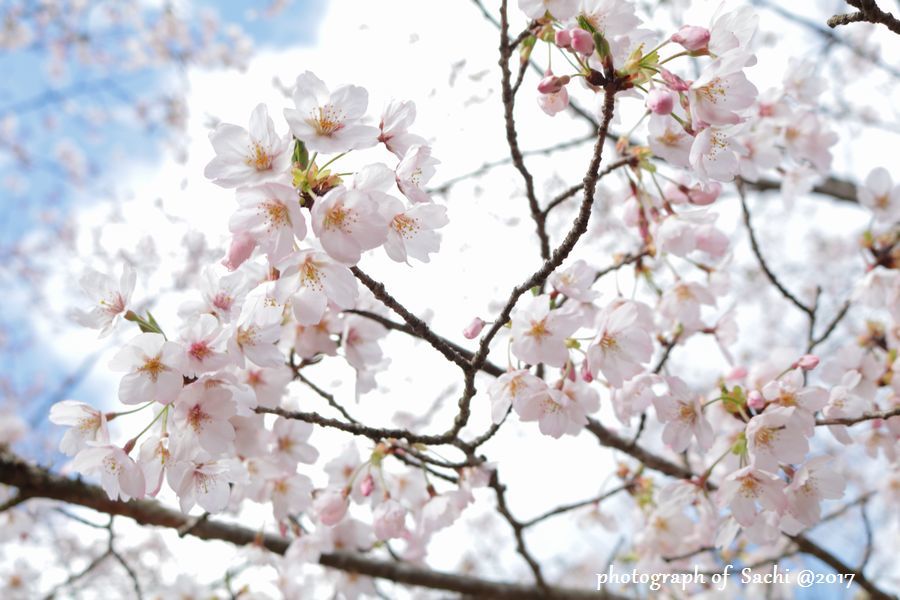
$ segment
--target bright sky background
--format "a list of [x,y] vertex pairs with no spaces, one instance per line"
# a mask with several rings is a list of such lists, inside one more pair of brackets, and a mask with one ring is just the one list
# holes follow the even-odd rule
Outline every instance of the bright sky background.
[[[157,274],[139,279],[136,299],[147,299],[171,285],[170,275],[183,261],[182,237],[189,231],[201,231],[215,248],[227,245],[227,221],[234,207],[233,191],[220,188],[202,178],[203,168],[213,154],[207,138],[210,124],[220,120],[245,126],[252,108],[265,101],[280,130],[287,131],[280,110],[293,104],[273,85],[275,79],[289,86],[301,71],[312,70],[332,88],[347,82],[363,86],[370,91],[369,113],[375,119],[390,98],[415,99],[419,114],[413,130],[429,139],[440,164],[436,184],[508,155],[503,129],[496,58],[497,33],[470,2],[336,0],[328,2],[298,0],[279,17],[249,24],[257,49],[246,72],[189,69],[188,159],[184,163],[161,151],[116,154],[115,164],[99,175],[104,188],[114,190],[117,219],[110,221],[112,201],[89,192],[73,194],[70,216],[87,232],[78,239],[78,255],[59,263],[46,293],[68,305],[79,303],[74,282],[84,263],[110,270],[90,257],[95,243],[88,231],[101,226],[100,244],[113,254],[118,248],[139,257],[151,239],[159,261]],[[360,266],[416,313],[430,317],[434,330],[471,348],[459,333],[475,314],[489,319],[509,290],[540,264],[519,174],[504,166],[484,177],[459,184],[437,201],[447,203],[451,223],[444,230],[443,250],[428,264],[401,265],[388,260],[380,249],[364,258]],[[555,505],[597,494],[598,474],[609,470],[611,456],[586,435],[555,440],[535,434],[535,425],[509,422],[484,452],[503,461],[502,478],[509,487],[512,513],[525,519]],[[379,390],[353,404],[351,370],[323,366],[309,372],[310,379],[331,388],[353,414],[377,424],[389,424],[394,411],[420,412],[440,397],[446,399],[427,429],[442,432],[455,414],[459,375],[426,346],[392,333],[383,344],[393,367],[379,379]],[[534,531],[531,544],[539,558],[589,556],[602,568],[619,534],[598,529],[582,530],[577,522],[558,520]],[[778,82],[783,70],[785,48],[799,56],[821,56],[821,43],[761,8],[763,38],[789,36],[792,43],[760,51],[760,63],[748,73],[761,90]],[[533,97],[534,75],[530,73],[519,96],[520,143],[527,150],[585,134],[586,125],[563,114],[551,119],[541,113]],[[788,217],[776,193],[759,206],[755,219],[788,218],[801,234],[791,239],[770,239],[763,226],[760,234],[778,263],[790,253],[806,254],[815,238],[801,226],[820,214],[816,204],[800,200]],[[48,358],[66,370],[77,368],[86,353],[104,345],[92,331],[59,330],[42,315],[30,314],[29,323],[46,338]],[[582,177],[591,147],[584,145],[554,156],[527,159],[538,178],[538,194],[544,199]],[[72,398],[113,407],[118,378],[107,371],[109,347],[83,384],[71,391]],[[700,342],[677,352],[673,362],[699,377],[721,371],[725,365],[709,345]],[[465,530],[438,536],[432,556],[435,567],[454,569],[473,540]],[[186,296],[178,291],[159,298],[153,312],[164,328],[175,329],[175,309]],[[796,334],[800,321],[773,329],[760,310],[759,330],[748,335],[783,342]],[[884,148],[897,143],[895,135],[848,129],[856,147]],[[607,245],[589,239],[576,254],[598,267],[612,262]],[[386,152],[369,151],[340,160],[341,171],[378,159],[394,168],[397,160]],[[722,228],[744,244],[734,202],[719,202]],[[854,207],[841,207],[828,223],[861,230],[867,218]],[[348,439],[341,434],[317,430],[312,439],[326,456]],[[481,432],[489,424],[486,395],[477,396],[469,434]],[[683,21],[705,25],[719,2],[697,1]],[[528,574],[510,545],[497,558],[508,572]],[[834,160],[839,172],[856,167],[842,137]],[[319,409],[323,406],[303,387],[291,387],[300,405]],[[220,564],[207,559],[197,566],[201,580],[220,572]],[[247,2],[221,3],[226,18],[244,14]],[[633,100],[617,130],[631,128],[637,105]],[[590,574],[570,574],[572,585],[590,585]],[[869,166],[888,165],[889,157],[873,152]],[[511,535],[504,523],[493,522],[497,534],[507,542]],[[493,359],[505,365],[505,343],[500,341]],[[867,87],[884,76],[877,71],[868,71]],[[811,2],[825,14],[836,2]],[[601,211],[592,224],[594,235],[605,222]],[[632,280],[622,275],[618,285],[628,294]],[[548,561],[551,579],[562,575],[552,560]],[[584,92],[575,94],[582,105],[593,106]],[[37,425],[46,406],[30,414]],[[605,422],[615,423],[605,407],[600,415]],[[201,542],[178,542],[199,551]],[[517,17],[512,31],[520,31],[524,21]],[[614,279],[610,278],[606,294],[615,293]],[[833,287],[839,292],[846,286],[837,279]],[[474,510],[470,520],[484,527]],[[100,144],[116,137],[111,131]]]

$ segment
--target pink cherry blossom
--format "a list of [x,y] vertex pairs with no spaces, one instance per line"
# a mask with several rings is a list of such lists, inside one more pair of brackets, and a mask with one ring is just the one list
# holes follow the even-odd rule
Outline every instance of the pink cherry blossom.
[[538,421],[540,432],[557,439],[565,434],[577,435],[587,423],[587,415],[599,409],[599,396],[593,388],[583,382],[564,380],[562,387],[545,387],[536,393],[522,397],[521,401],[513,403],[514,408],[522,421]]
[[705,49],[710,39],[711,35],[710,31],[704,27],[684,25],[676,33],[671,36],[671,41],[679,44],[689,51],[694,52]]
[[70,427],[65,433],[60,441],[59,447],[60,451],[69,456],[74,456],[90,442],[105,444],[109,443],[109,437],[106,417],[103,413],[86,404],[70,400],[64,400],[51,406],[48,418],[52,423]]
[[491,410],[493,423],[500,423],[512,406],[523,402],[528,398],[545,391],[546,383],[526,370],[507,371],[495,380],[489,388],[488,393],[491,403]]
[[799,369],[793,369],[776,380],[768,383],[762,389],[763,396],[770,403],[786,407],[795,407],[793,418],[801,428],[806,436],[811,436],[814,426],[814,414],[825,406],[828,401],[828,393],[822,388],[804,385],[803,371]]
[[682,125],[670,117],[654,113],[650,118],[648,127],[650,147],[654,154],[670,163],[674,166],[686,168],[690,165],[689,159],[694,137],[685,131]]
[[213,459],[203,452],[185,455],[172,457],[166,475],[168,484],[177,495],[182,512],[188,513],[195,503],[208,512],[213,513],[222,512],[227,507],[231,494],[229,483],[238,482],[244,475],[241,465],[235,459]]
[[415,104],[410,101],[392,101],[385,106],[379,125],[380,134],[377,141],[384,143],[388,150],[400,158],[404,157],[411,146],[418,144],[425,144],[425,140],[419,136],[408,132],[408,128],[412,125],[416,117],[416,111]]
[[312,502],[311,494],[313,487],[312,481],[305,475],[295,473],[278,477],[268,481],[269,494],[268,499],[272,501],[273,515],[277,521],[282,522],[286,520],[289,515],[295,515],[305,510],[311,506]]
[[[362,252],[379,246],[386,240],[389,228],[389,218],[382,214],[378,206],[390,197],[382,191],[384,183],[379,183],[375,186],[359,188],[336,187],[317,200],[311,212],[312,228],[326,252],[337,261],[347,264],[355,264],[360,260]],[[375,177],[364,174],[360,176],[367,181],[374,181]],[[387,174],[387,168],[379,164],[378,169],[383,168]],[[372,172],[375,168],[374,164],[368,171]]]
[[317,460],[319,453],[314,447],[307,443],[313,429],[311,424],[297,420],[280,417],[276,421],[272,429],[274,436],[274,445],[271,455],[272,459],[288,469],[295,469],[298,463],[312,464]]
[[232,124],[219,124],[209,136],[216,155],[205,168],[204,175],[218,185],[230,188],[267,182],[283,177],[287,172],[291,164],[291,139],[289,135],[279,135],[269,114],[265,104],[260,104],[252,112],[248,129]]
[[578,325],[572,313],[561,310],[551,310],[548,296],[543,295],[534,298],[524,307],[517,310],[512,319],[511,334],[513,339],[511,350],[519,359],[529,364],[545,363],[551,366],[562,367],[568,358],[568,351],[565,340],[577,329]]
[[337,262],[325,253],[312,250],[304,250],[291,255],[278,265],[281,275],[275,287],[276,295],[283,301],[290,299],[295,319],[302,325],[313,325],[319,323],[323,318],[330,302],[342,309],[348,309],[353,307],[358,296],[357,282],[349,268]]
[[595,342],[591,344],[587,352],[592,375],[596,377],[601,372],[612,387],[621,387],[624,382],[644,371],[642,364],[648,362],[652,356],[653,346],[644,312],[650,310],[644,305],[630,301],[612,302],[598,316],[597,328],[598,332]]
[[110,369],[126,373],[121,380],[119,388],[119,400],[126,404],[138,404],[154,400],[163,404],[168,404],[174,400],[182,388],[185,367],[184,350],[180,345],[166,340],[163,335],[156,333],[141,333],[128,342],[110,361]]
[[276,183],[268,183],[257,186],[237,189],[236,198],[241,208],[231,216],[229,227],[233,234],[246,233],[250,235],[267,255],[271,264],[275,264],[290,254],[296,241],[304,239],[307,233],[305,221],[300,211],[299,198],[296,191],[291,187]]
[[430,262],[430,254],[439,251],[441,238],[436,230],[445,226],[449,221],[446,215],[446,207],[429,202],[417,204],[405,209],[400,201],[396,201],[385,204],[384,208],[391,216],[387,237],[384,244],[384,248],[389,257],[398,262],[408,262],[409,258],[414,258],[423,262]]
[[566,88],[562,87],[559,91],[546,94],[538,94],[537,100],[540,107],[546,114],[553,116],[568,107],[569,103],[569,97]]
[[201,374],[217,370],[229,364],[230,359],[225,353],[226,332],[220,326],[216,318],[209,314],[202,314],[185,324],[181,332],[180,343],[185,350],[185,375],[195,377]]
[[786,490],[788,505],[781,524],[782,529],[788,534],[795,535],[807,527],[811,527],[818,523],[821,517],[821,509],[820,504],[822,500],[835,500],[843,497],[846,483],[844,477],[832,466],[830,456],[820,456],[809,460],[796,472]]
[[208,387],[203,379],[184,387],[175,404],[174,421],[182,434],[181,444],[188,440],[195,441],[202,448],[212,455],[224,454],[233,451],[233,444],[235,436],[234,428],[228,420],[236,414],[236,407],[231,392],[221,387]]
[[89,442],[86,447],[80,450],[71,463],[71,468],[76,471],[84,473],[99,473],[102,487],[112,501],[121,498],[125,502],[132,498],[143,498],[145,494],[145,482],[142,470],[128,455],[123,449],[117,446],[98,442]]
[[751,418],[747,425],[746,432],[747,446],[754,465],[760,469],[771,472],[777,472],[780,464],[796,464],[802,462],[809,449],[809,444],[803,431],[800,430],[793,416],[794,407],[778,407],[769,409],[761,414]]
[[118,282],[110,276],[90,268],[86,269],[79,282],[86,295],[94,302],[93,307],[89,310],[73,309],[72,318],[80,325],[94,329],[100,329],[100,337],[104,337],[110,334],[118,321],[128,310],[136,279],[136,273],[130,265],[126,264],[123,268],[122,273]]
[[596,270],[588,266],[584,260],[575,260],[567,269],[555,272],[547,279],[551,286],[557,291],[579,302],[592,302],[597,296],[597,292],[591,289],[596,275]]
[[485,323],[481,318],[475,317],[472,321],[463,331],[463,336],[467,339],[475,339],[480,333],[484,327]]
[[573,28],[571,31],[571,45],[572,49],[581,54],[586,55],[590,55],[594,52],[595,47],[592,35],[588,32],[579,28]]
[[349,85],[341,86],[330,93],[323,81],[307,70],[297,77],[293,98],[296,108],[292,109],[284,109],[284,115],[295,137],[303,141],[310,152],[335,153],[370,147],[377,143],[379,132],[377,128],[365,125],[362,120],[368,105],[368,92],[361,87]]
[[726,182],[732,181],[739,170],[738,153],[742,150],[729,135],[727,130],[715,126],[711,126],[702,130],[694,139],[690,149],[689,161],[699,179],[704,182],[711,180]]
[[648,110],[657,115],[668,115],[672,112],[675,105],[675,97],[672,92],[661,88],[653,88],[648,94],[645,102]]
[[387,540],[401,536],[405,530],[405,525],[407,510],[396,500],[389,498],[378,505],[373,511],[373,525],[376,538],[380,540]]
[[318,495],[313,502],[313,511],[321,523],[326,526],[333,527],[343,520],[349,506],[348,494],[341,490],[326,490]]
[[431,202],[431,198],[425,190],[425,186],[431,179],[435,172],[435,166],[441,162],[431,156],[431,148],[425,145],[415,144],[409,147],[395,170],[398,189],[412,202],[419,203]]
[[688,448],[692,438],[696,438],[700,449],[704,451],[711,447],[715,436],[711,425],[704,415],[701,402],[701,396],[695,393],[680,379],[676,377],[667,377],[666,382],[669,390],[668,394],[657,397],[653,400],[658,419],[666,424],[662,436],[663,441],[675,452],[682,452]]
[[723,482],[719,491],[719,500],[722,505],[728,505],[735,520],[744,527],[752,526],[759,512],[758,505],[764,509],[773,511],[782,515],[788,506],[788,500],[785,494],[785,483],[779,478],[771,473],[761,470],[751,465],[732,472]]
[[870,172],[866,178],[863,186],[857,188],[857,198],[860,203],[871,211],[878,218],[886,222],[893,222],[900,219],[900,184],[894,185],[891,175],[887,170],[881,167],[877,167]]
[[518,6],[530,19],[541,19],[548,11],[555,19],[563,21],[572,18],[576,13],[578,9],[578,0],[518,0]]

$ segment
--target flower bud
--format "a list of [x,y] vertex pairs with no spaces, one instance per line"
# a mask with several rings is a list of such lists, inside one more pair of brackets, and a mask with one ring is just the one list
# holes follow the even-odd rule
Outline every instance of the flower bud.
[[477,317],[463,330],[463,336],[467,339],[475,339],[481,332],[485,324],[483,320]]
[[349,501],[347,495],[344,491],[327,490],[316,498],[313,504],[313,509],[322,524],[328,526],[334,526],[342,520],[346,513],[349,505]]
[[370,496],[375,486],[374,479],[370,473],[363,478],[360,484],[360,490],[363,496],[366,497]]
[[689,90],[690,86],[687,82],[676,75],[665,69],[661,69],[660,73],[663,79],[671,90],[675,92],[684,92]]
[[230,271],[234,271],[250,257],[257,244],[255,239],[247,232],[239,232],[234,235],[227,257],[221,263]]
[[556,77],[549,72],[539,83],[537,87],[538,91],[542,94],[552,94],[561,91],[563,88],[570,80],[569,76]]
[[798,367],[806,371],[814,370],[818,365],[820,361],[819,357],[815,355],[810,354],[806,354],[799,359],[794,365],[794,369]]
[[571,43],[572,49],[581,54],[586,55],[591,55],[594,51],[595,47],[592,35],[585,30],[576,28],[570,31]]
[[541,94],[537,98],[540,108],[546,113],[551,116],[565,109],[569,103],[569,96],[564,86],[557,93]]
[[703,206],[711,204],[717,199],[721,192],[722,188],[720,183],[713,181],[704,186],[697,185],[691,188],[688,193],[689,201],[693,204]]
[[732,370],[725,378],[729,381],[738,381],[744,379],[748,375],[748,371],[745,367],[741,366],[736,366]]
[[710,31],[704,27],[685,25],[680,28],[679,31],[672,35],[670,40],[681,45],[687,50],[691,52],[695,52],[706,48],[710,39]]
[[652,113],[660,115],[667,115],[671,113],[674,107],[674,96],[672,92],[668,90],[659,88],[654,88],[648,93],[646,100],[646,106]]
[[591,383],[593,381],[593,377],[590,371],[588,360],[584,360],[581,364],[580,371],[580,375],[582,380],[587,383]]
[[399,502],[393,499],[387,499],[376,507],[373,511],[373,527],[376,538],[380,540],[385,540],[398,537],[402,535],[405,528],[405,522],[407,511]]
[[760,410],[764,408],[766,404],[765,400],[760,392],[756,390],[752,390],[747,396],[747,403],[749,407],[755,410]]
[[571,45],[572,39],[571,35],[569,30],[560,30],[555,33],[555,42],[558,47],[563,48],[567,48]]

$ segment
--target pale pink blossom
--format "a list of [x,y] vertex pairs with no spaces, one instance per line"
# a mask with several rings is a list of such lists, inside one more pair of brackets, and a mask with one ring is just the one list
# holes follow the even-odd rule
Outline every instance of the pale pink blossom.
[[326,312],[318,323],[310,325],[297,324],[295,328],[296,335],[293,348],[300,358],[311,359],[318,354],[333,356],[337,354],[338,344],[335,337],[342,330],[336,315]]
[[689,159],[690,165],[694,170],[694,174],[703,182],[714,180],[724,182],[731,182],[739,170],[738,152],[744,150],[730,136],[727,130],[715,126],[711,126],[702,130],[694,139],[690,149]]
[[248,231],[238,231],[232,236],[232,240],[225,258],[220,263],[230,271],[233,271],[237,269],[251,257],[257,246],[257,239]]
[[580,0],[579,14],[583,16],[593,27],[607,38],[613,38],[631,33],[640,24],[640,20],[635,14],[635,7],[632,2],[620,0]]
[[569,267],[561,271],[555,271],[548,279],[548,283],[557,291],[572,299],[582,302],[592,302],[598,295],[596,291],[591,289],[596,275],[596,270],[592,268],[582,259],[574,261]]
[[240,464],[235,459],[214,459],[202,453],[188,455],[181,455],[171,460],[168,466],[166,478],[169,485],[177,495],[182,512],[187,513],[196,504],[211,514],[221,512],[227,507],[231,493],[229,483],[239,482],[245,474]]
[[546,114],[553,116],[568,107],[569,103],[569,97],[566,88],[562,87],[559,91],[545,94],[538,94],[537,100],[540,107]]
[[186,302],[179,308],[179,316],[186,319],[198,313],[208,313],[214,316],[223,324],[229,323],[236,317],[240,315],[243,302],[252,284],[251,280],[244,270],[226,274],[220,275],[217,269],[210,267],[204,270],[199,280],[199,290],[201,294],[201,300],[194,300]]
[[182,434],[180,442],[195,440],[201,447],[212,455],[217,455],[232,452],[235,433],[229,419],[236,414],[236,407],[231,392],[224,388],[207,386],[205,380],[202,379],[185,387],[176,401],[173,419]]
[[592,375],[596,377],[601,372],[612,387],[621,387],[624,382],[641,373],[645,369],[642,365],[651,359],[653,351],[653,345],[649,330],[646,314],[650,310],[644,305],[630,301],[612,302],[598,316],[597,328],[598,332],[595,340],[588,349],[587,353]]
[[347,362],[357,370],[363,370],[381,364],[383,357],[383,352],[378,343],[389,332],[383,325],[365,317],[353,314],[345,316],[342,334],[342,345]]
[[274,445],[270,455],[272,459],[287,469],[295,469],[298,463],[311,464],[317,460],[319,455],[318,450],[307,442],[313,430],[312,425],[303,421],[279,417],[273,427]]
[[[853,391],[861,381],[861,374],[857,371],[848,371],[844,375],[839,385],[832,387],[829,393],[828,404],[821,410],[826,419],[842,418],[858,418],[865,412],[868,402]],[[830,432],[837,440],[846,445],[852,444],[853,440],[849,434],[847,426],[843,425],[829,425],[828,428]]]
[[180,342],[185,351],[185,369],[184,374],[190,377],[196,377],[202,374],[220,369],[230,363],[230,359],[225,353],[226,331],[221,328],[217,319],[210,314],[201,314],[185,324],[181,331]]
[[276,294],[282,302],[290,298],[294,316],[300,325],[313,325],[321,321],[330,302],[342,309],[348,309],[353,307],[358,296],[357,282],[349,268],[337,262],[325,253],[312,250],[305,250],[292,254],[277,266],[282,275],[276,284]]
[[727,53],[744,56],[748,64],[754,62],[749,54],[752,48],[752,42],[757,30],[759,17],[750,6],[742,6],[732,11],[723,12],[726,7],[726,3],[721,3],[712,19],[708,48],[711,54],[721,57]]
[[595,50],[595,46],[592,35],[588,32],[579,28],[574,28],[570,30],[571,42],[571,48],[581,54],[587,56],[592,54]]
[[587,415],[599,410],[599,396],[593,388],[583,382],[564,380],[562,387],[545,387],[536,393],[523,397],[521,401],[514,402],[513,406],[522,421],[538,421],[540,433],[556,438],[566,434],[577,435],[587,423]]
[[430,147],[424,145],[416,144],[409,147],[395,170],[398,189],[412,202],[419,203],[431,202],[431,198],[424,188],[435,174],[435,166],[441,162],[432,157]]
[[71,400],[64,400],[51,406],[48,419],[55,424],[69,427],[60,441],[59,447],[60,451],[69,456],[74,456],[90,442],[105,444],[109,443],[109,436],[106,418],[104,413],[95,409],[89,405]]
[[111,277],[91,268],[86,269],[79,282],[86,295],[94,302],[91,310],[73,309],[72,314],[73,320],[79,324],[86,327],[100,330],[100,338],[109,335],[119,319],[127,312],[136,281],[136,273],[130,265],[125,264],[118,282]]
[[[294,248],[295,242],[304,239],[307,233],[305,221],[300,211],[299,198],[294,188],[276,183],[268,183],[257,186],[240,188],[235,194],[240,208],[232,215],[228,226],[233,234],[246,233],[251,235],[262,250],[267,254],[270,264],[275,264],[290,254]],[[240,257],[246,258],[242,252]]]
[[325,490],[316,497],[313,503],[313,511],[320,523],[326,526],[332,527],[338,524],[343,519],[347,512],[349,505],[348,495],[345,490]]
[[648,136],[650,148],[655,155],[678,167],[686,168],[690,166],[690,155],[694,137],[685,131],[683,126],[671,117],[655,113],[650,116],[648,127]]
[[746,427],[747,448],[754,465],[763,471],[777,472],[780,464],[797,464],[803,461],[809,449],[809,444],[805,434],[798,426],[793,414],[796,409],[792,407],[768,408],[763,414],[752,417]]
[[163,335],[156,333],[141,333],[126,344],[113,358],[109,364],[110,369],[126,373],[120,382],[118,396],[121,402],[128,404],[137,404],[154,400],[165,405],[175,400],[183,385],[184,365],[184,350],[180,345],[166,340]]
[[259,104],[251,114],[248,130],[233,124],[220,124],[209,135],[216,155],[205,168],[204,175],[218,185],[229,188],[258,184],[285,176],[291,166],[291,139],[289,135],[279,135],[269,114],[265,104]]
[[728,505],[735,520],[744,527],[752,526],[759,512],[758,505],[764,509],[773,511],[782,515],[788,506],[788,501],[784,491],[786,486],[784,482],[774,474],[763,471],[752,465],[735,471],[729,474],[719,489],[719,500],[722,505]]
[[829,148],[838,142],[838,137],[836,133],[829,130],[816,111],[810,110],[803,110],[798,114],[792,115],[784,130],[784,146],[790,156],[798,161],[810,163],[820,175],[829,172],[833,157]]
[[151,435],[140,445],[138,463],[142,470],[147,487],[146,494],[155,497],[160,491],[170,456],[169,447],[170,436]]
[[284,363],[284,357],[277,345],[281,335],[281,314],[276,311],[245,311],[245,315],[235,328],[233,334],[227,342],[227,351],[236,366],[243,368],[248,360],[259,367],[275,367]]
[[324,249],[335,260],[347,264],[355,264],[360,260],[362,252],[379,246],[386,240],[389,229],[390,219],[379,210],[381,204],[391,197],[382,191],[393,182],[393,174],[383,165],[371,165],[357,173],[354,187],[337,186],[316,201],[311,212],[312,227]]
[[286,386],[295,378],[291,369],[286,364],[275,367],[261,368],[246,368],[243,373],[243,381],[252,391],[256,398],[256,405],[272,408],[277,407],[286,390]]
[[564,21],[574,17],[578,8],[578,0],[518,0],[518,6],[530,19],[540,19],[548,12],[557,20]]
[[307,476],[295,473],[268,480],[269,495],[267,499],[271,501],[275,519],[280,522],[285,521],[289,515],[295,515],[305,510],[311,506],[313,485],[311,480]]
[[541,295],[533,299],[524,307],[518,309],[512,319],[511,334],[513,341],[510,349],[516,357],[529,364],[545,363],[551,366],[562,367],[568,358],[569,353],[565,341],[579,327],[572,313],[561,310],[551,310],[548,295]]
[[658,419],[666,424],[662,434],[662,440],[675,452],[684,452],[689,446],[692,438],[696,438],[699,448],[703,451],[707,450],[712,446],[715,436],[711,425],[704,415],[700,395],[695,393],[680,379],[676,377],[667,377],[666,382],[669,390],[668,394],[656,397],[653,401]]
[[636,377],[624,383],[621,388],[613,388],[611,392],[611,401],[617,418],[624,424],[629,424],[632,418],[643,413],[659,396],[653,388],[663,380],[660,376],[652,374],[644,374]]
[[788,534],[795,535],[805,528],[814,526],[821,520],[821,509],[820,504],[822,500],[836,500],[843,497],[846,483],[844,477],[832,466],[830,456],[820,456],[810,460],[798,469],[786,489],[788,505],[780,527]]
[[406,209],[399,200],[391,198],[392,201],[384,204],[381,212],[391,215],[387,237],[384,243],[384,249],[392,260],[408,263],[410,257],[425,262],[430,262],[430,254],[439,251],[441,238],[436,230],[445,226],[449,221],[446,215],[446,207],[429,202],[414,205]]
[[870,172],[866,178],[864,185],[857,188],[857,198],[860,204],[867,208],[879,219],[888,224],[900,219],[900,184],[894,185],[891,175],[887,170],[881,167],[877,167]]
[[692,330],[702,329],[703,324],[700,318],[702,305],[714,307],[716,303],[715,297],[706,286],[695,282],[679,281],[665,291],[660,300],[658,308],[661,315]]
[[133,461],[123,449],[117,446],[95,442],[89,442],[86,447],[79,451],[71,463],[71,468],[77,472],[86,473],[100,473],[101,486],[112,501],[120,498],[126,502],[132,498],[143,498],[145,494],[145,480],[141,468]]
[[376,538],[380,540],[386,540],[399,537],[404,533],[407,510],[396,500],[389,498],[379,504],[373,511],[373,527]]
[[802,369],[793,369],[776,380],[768,382],[762,389],[763,396],[770,403],[786,407],[795,407],[793,418],[805,435],[811,436],[815,425],[814,414],[825,406],[828,401],[828,394],[824,389],[814,386],[805,386]]
[[368,104],[368,92],[361,87],[349,85],[341,86],[330,93],[323,81],[307,70],[297,78],[293,98],[296,108],[284,108],[284,115],[295,137],[302,141],[310,152],[335,153],[370,147],[377,143],[379,132],[377,128],[362,124]]
[[384,143],[388,150],[400,158],[404,157],[411,146],[426,143],[423,138],[408,131],[416,117],[416,111],[415,104],[411,101],[399,101],[393,100],[384,108],[379,125],[380,134],[377,140]]
[[492,419],[495,424],[502,422],[511,406],[526,401],[524,400],[545,390],[547,386],[545,382],[526,370],[507,371],[495,380],[489,388],[488,395],[491,402],[491,409]]

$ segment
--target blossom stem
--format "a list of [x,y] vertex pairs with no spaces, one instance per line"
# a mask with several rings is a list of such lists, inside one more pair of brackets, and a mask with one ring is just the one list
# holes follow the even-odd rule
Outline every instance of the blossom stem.
[[116,412],[111,412],[106,414],[106,420],[110,421],[118,417],[135,413],[140,411],[150,406],[156,402],[153,400],[137,408],[131,410]]

